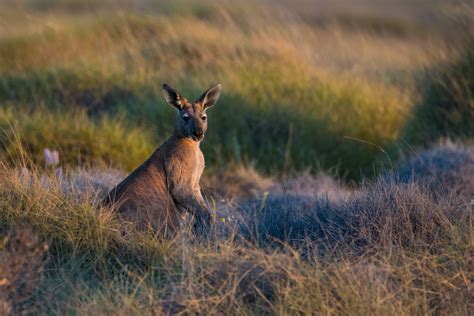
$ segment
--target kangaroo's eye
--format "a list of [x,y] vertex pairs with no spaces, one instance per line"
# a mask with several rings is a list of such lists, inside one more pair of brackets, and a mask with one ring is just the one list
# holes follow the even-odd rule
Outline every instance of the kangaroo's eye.
[[191,118],[187,115],[185,115],[182,117],[184,121],[187,121]]
[[201,117],[203,121],[206,121],[207,117],[208,116],[203,116]]

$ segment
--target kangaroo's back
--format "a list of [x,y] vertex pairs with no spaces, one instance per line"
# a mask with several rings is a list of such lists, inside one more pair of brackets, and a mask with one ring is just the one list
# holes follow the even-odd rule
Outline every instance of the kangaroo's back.
[[163,165],[163,160],[167,153],[166,147],[161,146],[148,159],[121,182],[107,195],[104,201],[106,205],[115,204],[117,210],[122,218],[136,224],[142,229],[150,229],[161,231],[174,231],[178,226],[181,215],[168,191],[166,175]]

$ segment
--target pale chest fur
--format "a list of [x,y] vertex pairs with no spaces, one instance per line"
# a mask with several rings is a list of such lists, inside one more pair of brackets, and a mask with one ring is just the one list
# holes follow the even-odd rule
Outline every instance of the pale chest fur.
[[203,154],[199,147],[198,147],[195,153],[195,162],[191,177],[191,179],[193,190],[199,190],[200,188],[199,182],[203,172],[205,166],[205,162]]
[[205,166],[204,156],[198,145],[194,147],[182,146],[184,147],[178,147],[170,157],[165,162],[165,167],[169,185],[175,190],[192,192],[199,191],[200,187],[199,182]]

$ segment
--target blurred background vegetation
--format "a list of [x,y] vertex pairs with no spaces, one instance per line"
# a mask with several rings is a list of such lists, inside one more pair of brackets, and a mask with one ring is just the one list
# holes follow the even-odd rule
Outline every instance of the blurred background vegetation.
[[[472,315],[473,198],[474,194],[474,3],[467,0],[200,0],[0,0],[0,315],[32,314],[127,315],[142,314],[297,315]],[[117,217],[113,209],[98,207],[98,201],[131,170],[139,165],[172,133],[177,113],[163,101],[161,86],[166,81],[192,100],[213,83],[223,83],[222,99],[209,112],[209,130],[202,146],[208,164],[202,181],[203,191],[216,218],[212,234],[207,243],[186,233],[187,222],[176,237],[165,241],[151,232],[141,233]],[[59,150],[59,167],[55,158],[54,150]]]
[[474,132],[473,73],[473,5],[466,1],[368,1],[290,0],[268,1],[158,1],[2,0],[0,4],[0,150],[3,161],[15,161],[25,147],[40,164],[44,147],[60,150],[61,162],[71,165],[109,165],[130,170],[139,165],[172,131],[175,120],[175,112],[166,105],[161,95],[161,83],[168,82],[190,99],[197,98],[204,89],[217,81],[223,84],[223,94],[217,106],[210,111],[210,127],[202,147],[211,173],[216,169],[241,164],[250,165],[265,173],[275,175],[310,168],[314,171],[324,169],[350,181],[373,175],[405,151],[428,144],[442,137],[471,138]]

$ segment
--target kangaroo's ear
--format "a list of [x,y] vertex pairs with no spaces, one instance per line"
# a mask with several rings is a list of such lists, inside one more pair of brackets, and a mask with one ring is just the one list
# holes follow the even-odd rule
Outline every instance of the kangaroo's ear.
[[211,107],[216,103],[219,98],[221,91],[221,85],[220,83],[210,88],[205,92],[203,94],[199,99],[198,102],[199,102],[203,105],[204,109]]
[[162,89],[163,95],[166,101],[169,105],[178,109],[179,110],[181,110],[183,106],[183,98],[179,92],[167,84],[165,84],[167,83],[163,84]]

